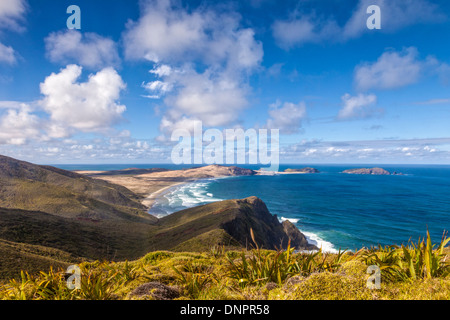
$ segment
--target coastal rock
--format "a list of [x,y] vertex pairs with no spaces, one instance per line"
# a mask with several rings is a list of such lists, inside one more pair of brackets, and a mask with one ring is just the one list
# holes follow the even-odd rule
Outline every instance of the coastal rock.
[[248,198],[235,201],[239,206],[239,211],[233,220],[223,224],[223,228],[235,239],[243,245],[254,244],[250,236],[250,229],[253,230],[255,240],[257,245],[267,249],[286,248],[290,240],[291,246],[298,250],[313,250],[318,248],[308,243],[305,237],[291,222],[287,221],[280,223],[276,215],[271,214],[262,200],[254,196]]
[[392,174],[388,171],[382,168],[359,168],[357,169],[352,169],[344,170],[343,173],[349,174],[353,174],[372,175],[390,175]]
[[155,300],[172,300],[181,296],[178,290],[170,286],[157,282],[149,282],[141,285],[134,289],[130,294],[131,297],[135,296],[142,298],[148,296]]
[[160,219],[158,225],[158,231],[152,235],[152,244],[160,250],[177,250],[204,251],[215,245],[224,245],[228,247],[252,248],[256,247],[273,250],[286,247],[291,239],[291,246],[298,250],[312,249],[303,236],[293,225],[288,235],[276,215],[272,215],[263,201],[255,196],[250,198],[219,201],[179,211]]
[[285,170],[284,171],[284,172],[289,173],[320,173],[320,171],[318,169],[310,167],[304,167],[306,168],[297,169],[293,169],[289,168]]
[[281,223],[285,232],[289,238],[291,242],[291,246],[295,247],[297,250],[297,248],[301,248],[305,250],[318,250],[318,249],[315,245],[309,244],[307,240],[305,235],[299,231],[299,229],[291,222],[288,220],[286,220]]

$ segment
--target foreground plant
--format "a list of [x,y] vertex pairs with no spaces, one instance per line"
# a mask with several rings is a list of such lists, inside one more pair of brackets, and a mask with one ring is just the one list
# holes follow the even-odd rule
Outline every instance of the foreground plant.
[[419,279],[428,279],[440,277],[444,278],[450,274],[450,264],[447,257],[444,253],[445,246],[450,242],[450,238],[447,237],[447,233],[444,233],[440,243],[437,246],[433,245],[428,229],[426,239],[419,239],[417,243],[410,241],[409,245],[379,247],[361,251],[356,255],[367,265],[376,265],[380,268],[383,278],[391,282],[400,281],[411,281]]
[[[128,262],[84,262],[78,265],[81,274],[78,289],[71,289],[67,286],[68,274],[63,270],[53,270],[31,274],[23,271],[17,279],[4,282],[0,287],[0,299],[77,300],[82,299],[89,300],[128,299],[133,290],[143,285],[174,287],[180,294],[175,298],[188,299],[336,299],[448,299],[450,295],[450,271],[448,246],[450,239],[444,234],[440,244],[433,245],[429,233],[423,239],[400,246],[388,246],[368,249],[364,248],[354,253],[343,251],[336,253],[325,253],[321,250],[313,252],[296,252],[289,244],[286,250],[264,250],[257,245],[251,232],[252,239],[255,243],[255,248],[251,250],[218,250],[216,255],[209,251],[203,254],[184,252],[153,252],[136,261]],[[382,278],[380,290],[368,290],[367,285],[367,267],[371,265],[376,265],[381,269]]]
[[401,248],[403,255],[399,265],[404,271],[407,276],[413,280],[420,278],[424,278],[429,279],[437,277],[445,277],[450,274],[450,264],[447,258],[444,254],[444,249],[450,240],[447,236],[447,233],[444,233],[440,243],[435,250],[434,247],[436,246],[432,244],[430,235],[428,229],[426,243],[424,239],[420,240],[415,245],[412,241],[409,246],[402,245]]

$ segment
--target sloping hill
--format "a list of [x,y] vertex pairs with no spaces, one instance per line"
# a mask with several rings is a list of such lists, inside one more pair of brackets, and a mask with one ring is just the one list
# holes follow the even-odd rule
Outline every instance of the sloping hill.
[[97,221],[66,218],[42,212],[0,208],[0,239],[33,245],[38,245],[61,250],[74,256],[88,259],[111,260],[117,259],[122,260],[140,257],[148,251],[149,244],[148,233],[153,225],[140,222],[103,220]]
[[206,250],[203,241],[197,241],[195,245],[194,239],[204,239],[206,234],[210,233],[216,237],[218,242],[226,245],[231,244],[247,247],[255,246],[250,235],[251,228],[258,246],[268,249],[286,248],[290,239],[291,245],[299,249],[318,249],[312,245],[307,244],[305,236],[296,228],[289,228],[290,234],[286,233],[286,226],[290,225],[290,221],[285,221],[284,225],[278,221],[277,217],[271,214],[262,200],[256,197],[251,197],[241,200],[226,200],[180,211],[160,219],[158,226],[152,233],[152,238],[155,248],[164,249],[184,248],[183,242],[189,241],[191,250]]
[[[82,261],[78,258],[61,250],[37,245],[32,245],[21,243],[17,243],[0,239],[0,255],[2,258],[0,266],[0,279],[7,279],[17,277],[20,270],[25,270],[31,274],[49,270],[52,266],[56,271],[60,268],[65,269],[70,265]],[[21,269],[17,269],[19,265]]]
[[25,210],[40,211],[65,217],[91,219],[95,220],[114,219],[138,221],[142,220],[155,221],[153,217],[147,214],[138,196],[126,188],[72,172],[48,166],[40,166],[0,155],[0,207],[21,209]]
[[[138,196],[128,189],[108,182],[91,178],[67,171],[47,166],[40,166],[6,157],[0,156],[0,253],[2,257],[0,265],[0,277],[13,274],[19,275],[21,270],[35,270],[49,266],[60,267],[70,262],[77,263],[80,259],[121,261],[139,258],[153,250],[196,251],[205,251],[218,244],[233,248],[250,247],[255,246],[250,235],[250,230],[254,231],[254,237],[258,246],[268,249],[285,248],[290,240],[295,249],[317,249],[307,243],[305,236],[287,220],[282,224],[268,210],[263,201],[256,197],[252,197],[240,200],[226,200],[180,211],[161,219],[152,216],[147,213]],[[231,174],[239,174],[240,168],[225,169],[220,167],[210,166],[204,169],[209,172],[224,170]],[[243,174],[253,174],[244,170]]]
[[[63,257],[71,257],[75,264],[79,259],[120,261],[140,258],[148,252],[158,250],[187,251],[207,251],[215,245],[224,245],[230,248],[255,247],[250,234],[250,229],[254,230],[254,235],[257,245],[267,249],[286,248],[290,239],[292,247],[311,250],[318,248],[308,244],[304,235],[288,221],[280,223],[276,217],[271,215],[262,201],[254,196],[246,199],[222,201],[180,211],[161,219],[155,224],[126,221],[117,221],[105,220],[96,222],[62,217],[40,212],[0,208],[0,238],[16,245],[38,246],[47,250],[67,253]],[[63,265],[61,260],[40,256],[39,252],[17,251],[11,254],[13,246],[0,241],[0,251],[6,254],[2,259],[0,274],[18,274],[28,266],[33,270],[38,266],[52,265],[55,267]]]

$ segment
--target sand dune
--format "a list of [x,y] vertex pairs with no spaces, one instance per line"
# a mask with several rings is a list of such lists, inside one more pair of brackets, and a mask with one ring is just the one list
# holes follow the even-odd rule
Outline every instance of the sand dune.
[[85,174],[94,178],[108,181],[115,184],[121,185],[138,194],[144,197],[143,204],[150,208],[158,196],[169,188],[177,185],[194,181],[199,179],[214,178],[231,176],[254,175],[258,172],[249,169],[245,169],[233,166],[208,165],[208,166],[179,170],[172,170],[132,175],[128,174],[121,175],[116,172],[110,175],[104,171],[100,172],[92,171],[78,171],[76,173]]

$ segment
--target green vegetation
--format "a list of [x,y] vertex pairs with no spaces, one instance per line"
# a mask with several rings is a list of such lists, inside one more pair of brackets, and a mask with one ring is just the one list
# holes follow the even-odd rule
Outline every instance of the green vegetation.
[[[222,201],[181,211],[161,219],[154,223],[139,222],[121,219],[105,219],[96,221],[63,217],[42,212],[0,208],[0,238],[17,246],[21,244],[45,247],[49,250],[55,249],[79,260],[112,260],[119,261],[136,259],[154,250],[189,251],[203,252],[214,246],[223,245],[229,250],[245,247],[252,242],[248,236],[250,228],[255,228],[255,236],[258,242],[262,242],[265,248],[274,249],[279,245],[281,238],[287,245],[289,238],[280,222],[271,215],[261,200],[255,197],[246,199]],[[27,265],[31,266],[27,271],[42,270],[51,265],[56,268],[62,265],[57,261],[47,261],[47,265],[43,265],[40,256],[18,253],[4,256],[0,267],[0,279],[20,274],[20,269]],[[11,251],[0,241],[0,251]]]
[[0,155],[0,207],[19,209],[29,211],[38,211],[66,218],[75,218],[89,220],[120,220],[147,223],[154,223],[157,219],[147,214],[144,207],[140,202],[140,197],[124,187],[112,184],[102,180],[92,178],[72,172],[48,166],[40,166]]
[[[444,236],[439,245],[433,245],[429,233],[424,239],[404,245],[362,249],[354,253],[345,251],[334,254],[328,254],[307,243],[305,236],[288,221],[281,223],[268,210],[264,202],[256,197],[218,202],[184,210],[160,219],[148,215],[135,194],[125,188],[55,168],[35,165],[0,156],[0,299],[72,300],[149,299],[450,299],[450,254],[448,246],[450,239]],[[377,265],[381,271],[381,288],[376,290],[367,288],[368,277],[367,267]],[[81,270],[80,288],[71,290],[66,284],[71,275],[64,272],[71,265],[77,265]],[[315,251],[300,252],[306,249]]]
[[0,252],[5,252],[0,265],[0,280],[14,276],[19,277],[21,267],[30,272],[45,270],[51,266],[57,268],[67,265],[68,258],[42,257],[38,254],[13,248],[38,246],[68,257],[73,261],[112,260],[120,261],[136,259],[154,250],[189,251],[203,252],[216,245],[225,245],[227,249],[245,248],[251,240],[248,237],[250,228],[254,228],[256,240],[266,249],[273,249],[286,246],[290,239],[299,248],[305,248],[306,239],[296,228],[286,222],[282,224],[268,210],[264,203],[256,197],[218,202],[181,211],[160,219],[148,214],[145,207],[139,203],[140,196],[123,187],[68,171],[46,166],[40,166],[6,157],[0,155],[0,239],[7,242],[0,242]]
[[[215,246],[202,253],[160,251],[150,252],[138,260],[121,262],[81,262],[79,266],[81,270],[81,288],[72,290],[68,289],[63,268],[56,272],[51,267],[49,272],[41,272],[33,274],[22,271],[20,278],[7,281],[0,287],[0,299],[68,300],[73,299],[104,300],[141,299],[218,299],[222,300],[249,299],[417,299],[450,299],[450,250],[446,246],[450,239],[444,236],[439,245],[433,246],[428,233],[426,238],[405,246],[362,249],[355,253],[349,252],[340,252],[336,254],[326,254],[321,251],[313,252],[296,252],[290,246],[285,250],[264,250],[257,246],[250,250],[228,250],[223,246]],[[370,275],[366,272],[369,265],[377,265],[381,268],[382,280],[380,289],[369,289],[367,283]]]

